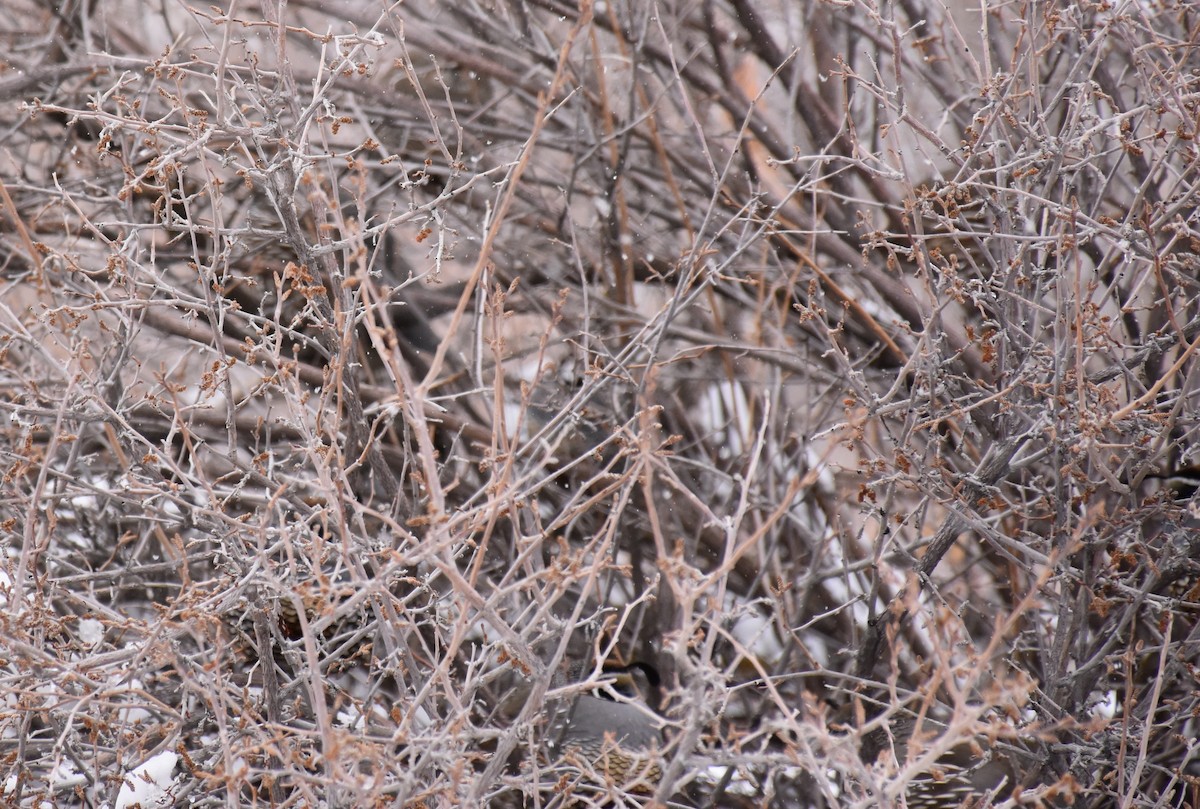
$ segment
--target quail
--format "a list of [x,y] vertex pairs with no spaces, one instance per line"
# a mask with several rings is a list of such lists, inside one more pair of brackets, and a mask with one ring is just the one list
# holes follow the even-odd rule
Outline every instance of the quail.
[[[1010,796],[1017,782],[1016,761],[994,748],[985,749],[978,743],[969,741],[957,745],[941,756],[929,771],[916,777],[908,784],[905,795],[906,805],[912,809],[955,809],[959,807],[984,807]],[[903,762],[908,758],[910,742],[917,724],[912,718],[894,721],[889,729],[880,729],[865,737],[861,750],[864,760],[872,762],[892,743],[897,762]],[[919,734],[929,743],[945,729],[941,724],[925,718]]]
[[643,663],[605,672],[614,678],[609,687],[577,696],[562,706],[552,720],[550,752],[560,761],[580,768],[588,775],[601,779],[606,784],[632,792],[651,793],[661,775],[655,752],[662,742],[662,719],[649,707],[658,686],[656,672]]

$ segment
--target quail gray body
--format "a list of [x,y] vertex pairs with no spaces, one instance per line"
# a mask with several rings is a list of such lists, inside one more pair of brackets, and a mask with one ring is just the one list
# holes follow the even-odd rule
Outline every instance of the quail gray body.
[[635,791],[652,791],[660,775],[655,753],[662,743],[661,720],[646,704],[643,681],[632,671],[618,675],[617,699],[588,693],[577,696],[561,707],[553,719],[551,729],[551,752],[562,761],[579,767],[611,784]]
[[[954,747],[938,759],[935,767],[910,782],[905,796],[907,805],[913,809],[957,809],[961,807],[983,807],[1010,794],[1016,782],[1014,763],[980,741],[975,744],[965,742]],[[890,735],[896,760],[902,762],[908,757],[910,741],[916,727],[915,721],[905,719],[894,722],[890,734],[883,730],[874,732],[863,745],[864,758],[872,762],[889,744]],[[940,724],[926,718],[920,731],[929,743],[946,729]]]

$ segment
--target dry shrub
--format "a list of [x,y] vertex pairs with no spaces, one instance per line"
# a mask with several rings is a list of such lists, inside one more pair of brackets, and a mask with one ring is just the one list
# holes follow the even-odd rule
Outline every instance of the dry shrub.
[[[5,800],[19,806],[113,804],[139,764],[176,755],[171,801],[201,806],[534,806],[651,800],[573,783],[542,757],[545,715],[570,663],[642,660],[663,673],[669,729],[659,801],[701,806],[891,806],[942,752],[968,739],[1019,758],[1022,804],[1195,806],[1197,545],[1187,480],[1197,413],[1197,12],[1188,2],[938,4],[934,2],[439,2],[209,5],[12,1],[0,11],[0,379],[2,426],[0,744]],[[859,742],[916,713],[946,725],[898,761],[862,762]]]

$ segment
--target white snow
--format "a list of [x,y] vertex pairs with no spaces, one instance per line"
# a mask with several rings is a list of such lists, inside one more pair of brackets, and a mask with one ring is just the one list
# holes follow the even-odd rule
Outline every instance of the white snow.
[[176,782],[174,773],[179,757],[174,752],[165,751],[151,758],[125,775],[114,809],[163,809],[174,805]]

